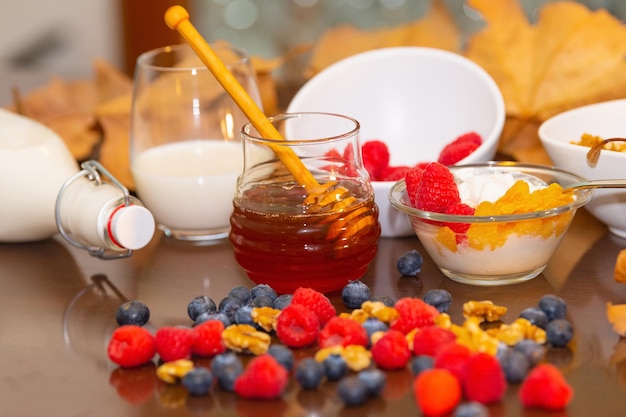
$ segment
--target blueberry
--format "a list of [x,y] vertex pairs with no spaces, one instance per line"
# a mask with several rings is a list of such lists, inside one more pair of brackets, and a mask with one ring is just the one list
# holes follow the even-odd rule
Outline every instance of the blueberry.
[[244,301],[237,297],[231,296],[227,296],[221,300],[218,307],[218,312],[226,315],[231,321],[231,322],[235,322],[235,315],[238,309],[245,305]]
[[150,311],[146,304],[140,301],[132,300],[133,301],[128,301],[119,306],[116,312],[116,320],[119,325],[133,325],[142,326],[146,324],[150,317]]
[[344,377],[348,372],[348,366],[346,362],[342,356],[338,354],[331,354],[325,358],[323,362],[324,367],[326,376],[329,381],[336,381]]
[[295,359],[293,353],[291,349],[283,345],[277,344],[272,344],[269,348],[267,352],[271,356],[288,371],[291,371],[294,366]]
[[291,303],[293,296],[292,294],[283,294],[279,296],[274,300],[272,307],[279,310],[283,310],[286,307],[291,304]]
[[278,296],[276,292],[273,288],[266,284],[259,284],[257,285],[251,289],[251,298],[253,299],[260,296],[266,296],[273,300],[277,298],[277,296]]
[[381,302],[386,306],[390,307],[394,307],[395,303],[395,301],[392,297],[385,295],[381,295],[383,296],[375,296],[371,298],[371,301],[376,302]]
[[354,406],[362,404],[369,398],[367,384],[355,375],[351,375],[341,380],[337,386],[337,392],[340,398],[346,406]]
[[549,321],[556,319],[565,318],[566,314],[567,308],[565,301],[560,297],[553,294],[547,294],[542,297],[539,302],[539,307],[547,316]]
[[342,300],[345,305],[350,308],[360,308],[363,302],[370,300],[371,293],[369,288],[366,284],[359,280],[355,280],[349,282],[342,290]]
[[310,357],[308,357],[300,361],[296,367],[295,372],[295,379],[302,387],[302,388],[307,390],[312,389],[317,389],[317,388],[325,376],[325,369],[323,364]]
[[200,396],[207,395],[212,385],[213,377],[212,373],[208,368],[201,366],[194,368],[185,374],[181,379],[181,383],[189,392],[192,396]]
[[218,320],[223,322],[225,328],[226,327],[230,326],[233,322],[226,314],[222,313],[203,313],[198,316],[194,322],[194,326],[198,325],[209,320]]
[[555,347],[564,347],[570,342],[573,337],[573,328],[571,324],[568,320],[564,319],[553,319],[548,325],[546,329],[546,336],[547,342],[551,345]]
[[383,331],[383,332],[388,330],[388,325],[378,319],[373,317],[369,317],[361,324],[365,329],[367,333],[369,338],[371,339],[372,334],[378,331]]
[[544,346],[532,340],[528,339],[523,339],[516,344],[513,348],[514,350],[522,353],[527,356],[531,366],[535,366],[544,358],[545,350]]
[[433,289],[426,292],[423,298],[424,302],[434,307],[441,313],[446,313],[450,306],[452,301],[452,297],[450,293],[443,289]]
[[374,397],[380,395],[386,384],[387,378],[384,372],[377,368],[369,368],[358,373],[357,375],[360,380],[365,383],[369,397]]
[[253,320],[251,315],[252,313],[253,307],[249,305],[246,305],[239,308],[236,312],[234,318],[234,322],[237,324],[245,324],[250,325],[256,327],[257,325]]
[[264,295],[262,295],[254,298],[250,301],[250,305],[253,307],[272,307],[273,305],[274,299]]
[[187,312],[191,320],[195,321],[198,316],[204,313],[213,313],[217,312],[217,308],[215,303],[212,299],[206,296],[202,295],[196,297],[190,301],[187,307]]
[[531,366],[531,364],[527,356],[523,353],[508,347],[498,358],[502,369],[508,382],[511,383],[519,383],[525,378]]
[[211,370],[221,388],[229,392],[233,392],[235,380],[243,371],[243,365],[241,361],[237,356],[237,355],[231,352],[219,354],[211,360]]
[[427,355],[419,355],[412,358],[409,364],[411,372],[415,376],[419,375],[422,372],[434,368],[434,357]]
[[243,300],[245,304],[249,303],[252,297],[251,294],[251,290],[248,288],[244,286],[238,286],[233,288],[229,291],[228,296],[233,296],[239,298]]
[[536,307],[529,307],[524,310],[520,313],[519,317],[523,318],[527,320],[532,324],[540,328],[545,330],[546,327],[549,321],[547,315],[540,308]]
[[484,404],[474,401],[459,404],[454,413],[454,417],[489,417],[490,415],[489,409]]
[[407,252],[398,258],[396,266],[399,273],[404,276],[409,276],[414,277],[418,275],[421,269],[423,263],[423,259],[421,255],[418,251],[414,249]]

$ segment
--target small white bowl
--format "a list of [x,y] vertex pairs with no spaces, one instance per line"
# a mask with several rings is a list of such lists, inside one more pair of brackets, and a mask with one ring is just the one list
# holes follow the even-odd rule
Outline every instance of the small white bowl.
[[[494,158],[505,119],[505,111],[502,95],[493,79],[480,67],[472,61],[452,52],[424,47],[394,47],[374,50],[355,55],[333,64],[310,79],[296,94],[288,107],[287,112],[317,111],[340,113],[357,119],[361,125],[361,141],[380,140],[386,143],[390,151],[392,165],[414,166],[418,163],[436,161],[443,147],[460,135],[472,131],[482,135],[483,144],[470,155],[458,163],[464,164],[490,161]],[[389,204],[388,197],[393,181],[374,181],[373,186],[379,211],[383,237],[401,237],[415,234],[407,217]]]
[[[572,144],[578,141],[584,133],[595,135],[603,138],[626,137],[626,99],[621,99],[584,106],[561,113],[543,122],[538,131],[541,142],[555,166],[589,179],[626,179],[626,153],[613,151],[603,150],[596,164],[592,165],[587,160],[588,147]],[[607,225],[610,232],[622,238],[626,238],[626,191],[618,189],[595,189],[593,199],[586,205],[586,209],[596,218]]]

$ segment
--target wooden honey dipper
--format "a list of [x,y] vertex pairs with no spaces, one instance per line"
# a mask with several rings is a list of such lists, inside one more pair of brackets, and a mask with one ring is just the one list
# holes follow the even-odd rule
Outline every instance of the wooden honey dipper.
[[[221,60],[206,41],[189,20],[190,16],[186,9],[181,6],[177,5],[169,7],[164,16],[166,24],[173,30],[177,30],[225,90],[240,108],[262,137],[280,142],[285,141],[276,128]],[[312,212],[319,212],[325,207],[332,206],[333,211],[343,210],[356,202],[356,198],[351,195],[350,191],[334,182],[320,184],[290,147],[268,145],[307,193],[304,204],[309,206]],[[375,220],[372,215],[360,218],[352,225],[343,225],[347,230],[341,237],[348,237],[374,224]]]

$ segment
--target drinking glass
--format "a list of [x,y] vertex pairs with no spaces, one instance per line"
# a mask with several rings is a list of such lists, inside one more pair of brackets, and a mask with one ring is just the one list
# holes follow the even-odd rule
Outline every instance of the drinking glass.
[[[349,282],[363,277],[376,253],[380,230],[378,211],[369,177],[362,163],[358,121],[342,115],[323,113],[291,113],[268,118],[282,136],[280,141],[262,138],[250,122],[243,126],[244,169],[238,180],[231,223],[230,240],[234,249],[235,259],[254,283],[271,285],[277,292],[288,293],[301,286],[310,287],[323,292],[339,290]],[[294,175],[293,165],[302,166],[315,180],[314,184],[300,182],[299,175]],[[327,197],[326,202],[311,202],[310,198],[319,195]]]
[[[152,212],[159,227],[166,235],[179,239],[201,242],[227,237],[237,176],[242,171],[243,161],[240,130],[247,118],[188,45],[176,45],[148,51],[138,57],[135,71],[131,119],[130,151],[131,169],[136,192],[146,207]],[[254,72],[247,53],[225,44],[214,44],[212,48],[260,107],[260,97]]]

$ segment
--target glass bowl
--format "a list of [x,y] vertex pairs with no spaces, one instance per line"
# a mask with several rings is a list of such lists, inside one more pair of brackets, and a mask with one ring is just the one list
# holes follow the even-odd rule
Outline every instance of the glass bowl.
[[[591,189],[576,189],[572,203],[544,210],[513,214],[488,216],[456,215],[423,211],[411,206],[407,194],[405,180],[400,180],[390,189],[389,200],[394,207],[407,215],[417,236],[427,252],[444,275],[455,281],[467,284],[486,286],[506,285],[532,279],[543,271],[562,240],[577,210],[592,199]],[[576,175],[553,167],[506,162],[490,162],[484,164],[462,165],[449,167],[455,177],[498,173],[534,176],[547,184],[556,183],[564,186],[586,180]]]

